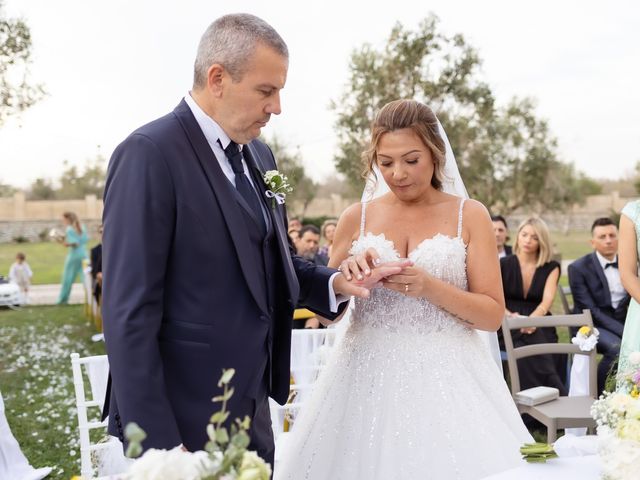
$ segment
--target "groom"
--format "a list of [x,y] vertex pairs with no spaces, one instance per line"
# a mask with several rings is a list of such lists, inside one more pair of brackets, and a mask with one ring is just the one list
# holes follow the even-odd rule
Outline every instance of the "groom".
[[[216,385],[223,368],[235,368],[235,393],[228,406],[232,418],[250,416],[252,445],[262,457],[273,464],[273,442],[268,402],[269,395],[283,405],[289,395],[292,313],[297,303],[333,320],[340,310],[336,297],[367,296],[369,290],[346,281],[342,273],[307,262],[291,252],[287,239],[285,207],[268,199],[263,174],[278,167],[268,146],[256,139],[272,115],[281,113],[280,90],[284,87],[288,68],[288,49],[279,34],[263,20],[245,13],[220,17],[204,32],[195,59],[194,85],[174,111],[136,130],[112,153],[105,190],[103,260],[104,329],[112,383],[109,406],[109,432],[121,438],[127,423],[136,422],[148,433],[144,448],[170,448],[181,445],[190,450],[202,449],[207,439],[205,429],[211,415],[218,408],[210,399],[221,392]],[[389,267],[388,273],[398,273],[400,268]]]

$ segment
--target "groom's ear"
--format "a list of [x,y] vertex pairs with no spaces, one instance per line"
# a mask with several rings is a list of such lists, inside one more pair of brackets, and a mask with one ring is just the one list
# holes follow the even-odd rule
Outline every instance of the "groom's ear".
[[219,64],[213,64],[208,68],[207,87],[214,95],[219,96],[222,92],[224,81],[225,76],[229,76],[228,75],[223,66]]

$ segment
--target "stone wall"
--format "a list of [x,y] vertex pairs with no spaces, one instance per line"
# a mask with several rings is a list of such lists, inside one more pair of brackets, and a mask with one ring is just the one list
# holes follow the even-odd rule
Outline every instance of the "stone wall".
[[[28,241],[30,242],[49,241],[48,233],[53,227],[60,231],[64,231],[64,227],[61,221],[57,220],[24,220],[22,221],[0,221],[0,243],[4,243]],[[96,237],[98,228],[101,222],[100,220],[87,220],[81,219],[82,223],[86,228],[90,238]]]
[[94,195],[87,195],[84,199],[64,200],[26,200],[26,195],[22,192],[17,192],[13,197],[5,198],[0,198],[0,222],[9,221],[24,221],[59,220],[64,212],[69,211],[76,213],[81,220],[97,220],[101,219],[103,207],[103,201]]

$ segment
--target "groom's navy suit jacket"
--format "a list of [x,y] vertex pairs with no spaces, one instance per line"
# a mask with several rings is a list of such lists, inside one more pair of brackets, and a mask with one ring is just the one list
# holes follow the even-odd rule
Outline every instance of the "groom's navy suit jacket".
[[[105,193],[103,251],[103,312],[105,337],[111,372],[111,391],[109,400],[110,432],[120,438],[127,423],[136,421],[149,435],[143,447],[170,448],[182,443],[191,450],[203,448],[206,440],[205,428],[212,413],[220,407],[210,401],[220,391],[216,385],[224,367],[237,369],[232,385],[236,390],[230,404],[231,418],[255,414],[247,409],[247,398],[265,401],[268,394],[281,404],[288,399],[290,380],[290,346],[293,308],[298,303],[330,319],[328,281],[334,270],[314,265],[292,254],[287,240],[285,207],[262,198],[268,212],[266,237],[259,229],[254,214],[224,174],[191,111],[183,100],[173,112],[140,128],[116,148],[109,165]],[[277,168],[271,150],[256,139],[242,149],[255,186],[263,198],[262,172]]]
[[574,302],[574,313],[581,313],[585,308],[590,310],[596,329],[606,329],[621,338],[623,332],[625,319],[630,299],[628,293],[615,309],[613,308],[609,286],[605,275],[595,252],[592,252],[571,263],[568,268],[568,274],[571,291]]

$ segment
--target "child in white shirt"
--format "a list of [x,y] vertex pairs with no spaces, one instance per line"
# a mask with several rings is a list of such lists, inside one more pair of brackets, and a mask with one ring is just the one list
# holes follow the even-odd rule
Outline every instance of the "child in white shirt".
[[20,252],[16,254],[16,261],[11,265],[9,273],[9,281],[18,285],[25,302],[27,301],[29,287],[33,273],[29,265],[26,261],[26,257],[24,253]]

